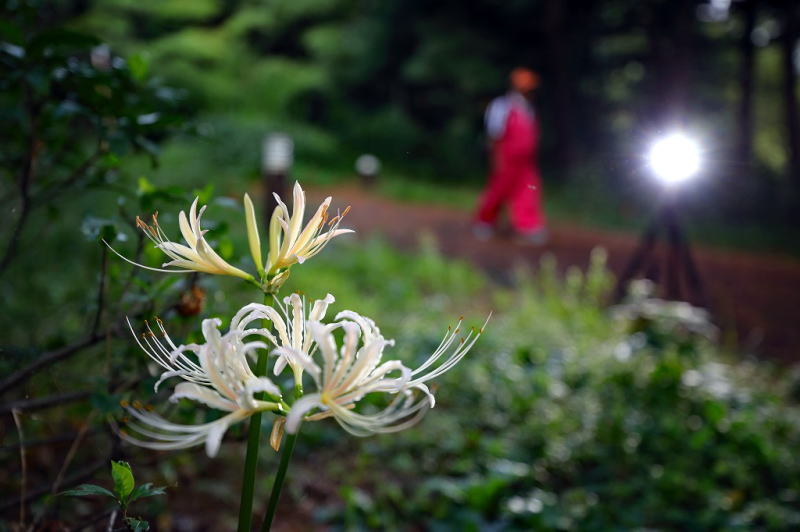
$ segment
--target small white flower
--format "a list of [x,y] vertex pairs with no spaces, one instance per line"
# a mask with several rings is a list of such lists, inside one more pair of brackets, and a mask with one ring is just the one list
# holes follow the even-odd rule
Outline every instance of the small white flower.
[[[198,425],[185,425],[172,423],[146,409],[125,405],[127,410],[136,421],[129,424],[128,429],[133,433],[149,438],[145,441],[122,431],[121,436],[127,441],[145,447],[162,450],[182,449],[205,442],[207,454],[212,457],[216,455],[222,438],[228,427],[260,411],[284,411],[280,390],[269,378],[256,376],[249,367],[248,356],[255,356],[256,349],[267,349],[267,344],[260,340],[245,342],[247,336],[265,336],[258,330],[241,331],[233,328],[223,336],[218,329],[221,323],[219,319],[205,319],[201,325],[206,343],[176,346],[166,333],[160,320],[158,324],[163,340],[159,339],[149,326],[137,343],[151,358],[166,370],[156,384],[156,389],[165,379],[178,376],[185,381],[176,385],[170,400],[175,402],[184,397],[228,413],[216,421]],[[257,400],[253,395],[265,391],[270,397],[270,401]]]
[[[286,421],[286,432],[296,433],[303,420],[317,420],[332,416],[347,431],[357,436],[398,431],[412,426],[436,403],[425,383],[447,371],[462,359],[478,339],[482,330],[473,329],[465,336],[459,337],[461,320],[454,330],[449,329],[440,345],[419,368],[413,371],[397,360],[382,362],[384,348],[393,345],[393,341],[385,339],[372,321],[351,311],[343,311],[336,316],[336,323],[328,324],[310,320],[307,326],[322,356],[322,366],[318,365],[309,353],[286,347],[276,349],[276,354],[283,357],[292,357],[302,363],[315,382],[317,392],[305,395],[293,404]],[[356,405],[367,393],[384,392],[395,396],[386,408],[374,414],[363,414],[353,411]],[[342,346],[338,347],[333,332],[340,327],[344,332]],[[414,394],[415,390],[423,393],[422,398]],[[315,408],[320,411],[309,415]],[[444,362],[436,364],[445,356]]]
[[279,286],[286,278],[289,267],[296,263],[301,263],[319,253],[331,239],[342,234],[354,232],[349,229],[338,229],[339,224],[350,208],[329,220],[327,210],[331,202],[331,197],[326,198],[303,229],[303,219],[305,211],[305,193],[296,181],[293,190],[293,209],[290,216],[288,206],[275,194],[278,205],[272,213],[269,230],[269,249],[266,271],[273,284]]
[[[152,224],[147,224],[138,217],[136,219],[137,226],[144,231],[145,235],[155,243],[156,247],[165,253],[171,260],[163,264],[161,268],[154,268],[133,262],[121,255],[111,248],[115,253],[125,260],[135,265],[146,269],[171,273],[196,271],[210,274],[229,275],[248,280],[254,280],[253,276],[240,269],[233,266],[220,257],[211,247],[203,236],[208,231],[200,229],[200,220],[207,206],[204,206],[197,211],[198,197],[191,204],[188,217],[183,210],[179,215],[179,225],[185,244],[170,241],[159,225],[156,212],[152,217]],[[176,269],[165,269],[172,266]]]

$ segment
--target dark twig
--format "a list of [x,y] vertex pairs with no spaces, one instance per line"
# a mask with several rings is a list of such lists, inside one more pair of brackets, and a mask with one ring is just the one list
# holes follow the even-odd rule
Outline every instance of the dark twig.
[[97,335],[102,317],[104,308],[108,260],[108,247],[104,245],[101,248],[101,266],[97,292],[97,296],[96,311],[90,335],[94,336]]
[[105,151],[99,144],[97,148],[86,160],[73,170],[73,172],[64,180],[54,185],[50,190],[46,197],[36,197],[35,206],[46,205],[53,201],[56,197],[70,187],[76,184],[81,177],[89,170]]
[[[0,395],[9,389],[24,382],[39,370],[45,367],[61,361],[85,349],[94,345],[107,338],[109,334],[99,334],[95,333],[89,335],[83,339],[75,343],[52,351],[46,352],[29,365],[11,374],[0,382]],[[123,324],[121,319],[116,321],[108,327],[108,332]],[[146,312],[147,309],[141,309],[132,313],[132,318],[137,318]],[[164,305],[166,309],[173,308],[176,302],[173,302],[168,305]]]
[[[52,485],[50,492],[51,495],[56,495],[63,481],[67,470],[74,459],[80,445],[89,431],[89,427],[96,413],[92,412],[84,422],[77,434],[74,438],[66,454],[61,467]],[[34,520],[30,530],[36,530],[43,519],[49,514],[53,505],[46,503]]]
[[[0,502],[0,513],[21,503],[25,503],[39,498],[44,495],[49,494],[52,486],[52,482],[48,482],[32,490],[28,490],[23,499],[17,498]],[[77,484],[91,477],[94,473],[103,468],[108,466],[108,459],[104,456],[102,460],[97,461],[83,469],[66,478],[63,483],[63,487],[69,487]]]
[[6,246],[6,249],[0,262],[0,276],[4,272],[13,259],[19,240],[30,213],[30,203],[26,192],[20,201],[20,212],[10,238]]
[[30,135],[24,164],[20,172],[19,180],[20,212],[0,262],[0,276],[2,274],[14,258],[19,241],[29,216],[31,208],[30,186],[34,176],[39,149],[38,126],[38,105],[33,101],[30,89],[26,88],[25,94],[26,108],[30,124]]
[[106,528],[106,532],[112,532],[114,529],[114,525],[118,514],[118,510],[114,509],[111,514],[110,517],[109,521]]
[[96,412],[92,412],[88,417],[81,427],[65,457],[64,461],[54,482],[51,489],[51,493],[53,494],[57,493],[64,479],[64,477],[69,466],[73,460],[78,449],[88,431],[90,424]]
[[[48,438],[40,438],[27,440],[25,443],[25,448],[30,449],[41,446],[49,446],[74,441],[77,436],[78,432],[71,432]],[[0,453],[10,453],[19,449],[19,442],[11,444],[0,446]],[[90,434],[97,432],[97,429],[92,429],[87,432]]]
[[[129,275],[125,281],[117,299],[121,306],[131,286],[135,277],[139,270],[139,268],[131,267]],[[144,248],[144,235],[141,231],[137,231],[137,244],[133,260],[135,262],[140,262],[142,253]]]
[[25,446],[21,420],[21,412],[16,409],[12,409],[12,416],[18,432],[20,447],[21,474],[20,481],[20,490],[19,527],[20,531],[25,529],[25,505],[27,485],[27,469],[26,450]]
[[52,351],[46,352],[29,365],[11,374],[0,382],[0,394],[17,385],[25,381],[36,372],[42,368],[63,360],[80,351],[96,344],[103,339],[103,336],[92,334],[75,343]]
[[71,527],[72,532],[77,532],[88,529],[92,530],[96,529],[95,525],[99,522],[105,520],[105,518],[112,514],[115,510],[114,508],[110,508],[100,514],[93,516],[85,520],[72,528]]
[[41,142],[38,136],[38,105],[29,101],[27,105],[31,130],[25,163],[20,173],[19,183],[20,205],[20,212],[5,251],[0,262],[0,276],[14,258],[22,233],[32,210],[40,205],[48,205],[58,195],[78,181],[100,157],[106,151],[99,141],[96,150],[63,181],[55,185],[46,197],[31,197],[30,188],[34,178]]
[[58,406],[74,402],[80,401],[88,397],[92,393],[89,391],[77,391],[67,393],[31,399],[14,401],[0,406],[0,414],[8,412],[19,411],[24,411],[28,412],[47,408],[53,406]]

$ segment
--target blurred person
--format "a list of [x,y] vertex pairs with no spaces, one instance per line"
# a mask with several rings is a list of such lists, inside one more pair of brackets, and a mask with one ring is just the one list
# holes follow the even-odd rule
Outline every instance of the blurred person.
[[512,226],[517,236],[528,243],[543,244],[546,240],[545,219],[541,204],[540,175],[537,160],[539,137],[539,123],[530,99],[539,82],[539,76],[530,69],[517,67],[509,75],[510,89],[505,95],[495,98],[488,107],[485,114],[485,123],[490,146],[491,169],[487,185],[481,197],[473,228],[476,237],[484,241],[494,235],[497,216],[504,204],[508,207]]

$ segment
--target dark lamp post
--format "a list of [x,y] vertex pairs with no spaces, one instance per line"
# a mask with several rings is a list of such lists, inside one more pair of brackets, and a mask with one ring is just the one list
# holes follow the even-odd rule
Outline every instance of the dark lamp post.
[[381,166],[380,160],[375,156],[371,154],[362,154],[356,159],[355,166],[356,172],[360,177],[365,186],[372,187],[376,182]]
[[293,162],[293,152],[294,146],[291,137],[283,133],[271,133],[264,137],[262,145],[262,172],[264,187],[264,215],[266,219],[265,227],[269,227],[269,222],[277,203],[273,196],[273,192],[282,198],[286,198],[288,176]]

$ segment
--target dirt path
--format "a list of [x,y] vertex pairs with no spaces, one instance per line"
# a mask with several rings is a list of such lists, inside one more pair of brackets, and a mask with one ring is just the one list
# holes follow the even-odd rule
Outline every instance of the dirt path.
[[[520,262],[536,265],[542,255],[549,252],[555,255],[561,268],[575,265],[584,268],[588,263],[590,251],[599,245],[608,251],[610,268],[618,275],[637,245],[638,235],[611,232],[560,223],[552,226],[549,244],[542,247],[523,245],[502,236],[486,242],[476,241],[471,232],[468,214],[460,210],[439,206],[404,203],[378,196],[353,185],[329,189],[317,188],[311,194],[320,196],[327,194],[334,195],[335,206],[352,205],[346,225],[365,235],[375,232],[383,234],[398,246],[408,249],[416,247],[420,233],[427,230],[436,235],[443,253],[470,260],[499,280],[507,280],[514,265]],[[717,321],[732,335],[745,350],[789,362],[800,361],[800,261],[784,257],[707,249],[694,249],[695,257]]]

